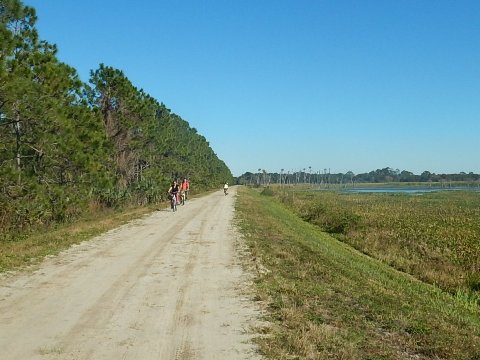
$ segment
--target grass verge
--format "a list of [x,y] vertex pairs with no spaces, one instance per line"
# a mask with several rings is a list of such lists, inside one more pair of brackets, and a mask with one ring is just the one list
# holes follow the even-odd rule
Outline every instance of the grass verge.
[[366,256],[302,220],[272,197],[264,196],[253,190],[240,187],[237,205],[237,220],[255,261],[269,271],[256,278],[257,299],[267,304],[267,320],[272,324],[266,336],[258,339],[260,350],[267,358],[276,359],[440,359],[480,359],[480,321],[478,308],[465,307],[463,301],[436,288],[421,282],[382,263]]
[[269,191],[303,219],[317,226],[322,230],[331,234],[340,240],[373,257],[377,258],[401,271],[406,272],[430,284],[434,284],[451,293],[459,291],[470,291],[473,298],[480,289],[480,193],[472,191],[449,191],[420,194],[380,194],[370,193],[361,194],[326,191],[298,190],[291,188],[273,187],[262,191]]
[[131,220],[139,218],[153,211],[155,207],[151,206],[143,207],[129,208],[117,211],[98,211],[73,223],[59,225],[54,229],[45,229],[29,235],[26,235],[13,241],[8,241],[0,242],[0,272],[4,272],[21,269],[27,266],[36,264],[42,261],[45,256],[55,255],[71,246],[72,244],[76,244],[124,224]]
[[[46,256],[55,255],[73,245],[94,237],[119,226],[150,213],[156,209],[163,208],[168,208],[169,202],[162,202],[159,204],[153,204],[141,207],[128,207],[116,210],[112,209],[105,209],[93,208],[89,214],[71,223],[62,224],[58,224],[53,227],[38,229],[33,233],[18,234],[13,241],[0,240],[0,273],[21,269],[41,262]],[[213,189],[200,192],[191,192],[188,198],[189,200],[203,196],[219,189]]]

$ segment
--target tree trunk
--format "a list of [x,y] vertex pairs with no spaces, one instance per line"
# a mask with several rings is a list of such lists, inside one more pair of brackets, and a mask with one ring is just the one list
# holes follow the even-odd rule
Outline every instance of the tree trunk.
[[16,168],[18,172],[18,183],[22,182],[21,181],[21,131],[20,116],[19,112],[15,109],[14,114],[15,112],[15,119],[14,126],[16,142]]

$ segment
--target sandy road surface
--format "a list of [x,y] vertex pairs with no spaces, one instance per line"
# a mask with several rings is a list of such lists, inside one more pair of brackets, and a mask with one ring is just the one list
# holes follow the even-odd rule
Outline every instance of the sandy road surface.
[[246,277],[237,261],[234,248],[235,234],[231,224],[235,189],[227,197],[220,192],[189,201],[175,213],[166,210],[158,211],[146,218],[121,227],[91,241],[82,243],[57,256],[47,260],[32,273],[0,277],[0,360],[18,359],[140,359],[258,359],[247,332],[256,315],[256,311],[243,289]]

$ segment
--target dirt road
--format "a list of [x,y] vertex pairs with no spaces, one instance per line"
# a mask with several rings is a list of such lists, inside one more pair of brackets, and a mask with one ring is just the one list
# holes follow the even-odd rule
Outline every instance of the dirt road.
[[0,356],[1,360],[36,359],[133,359],[138,360],[161,359],[257,359],[248,330],[257,313],[245,290],[246,275],[242,271],[235,250],[236,237],[232,224],[235,189],[227,197],[220,192],[189,201],[175,213],[165,209],[112,231],[91,241],[73,247],[67,251],[42,263],[34,272],[0,277]]

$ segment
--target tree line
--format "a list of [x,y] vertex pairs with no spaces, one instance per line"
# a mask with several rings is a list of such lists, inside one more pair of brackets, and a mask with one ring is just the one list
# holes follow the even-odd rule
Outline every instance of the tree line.
[[188,177],[195,190],[203,190],[233,179],[231,172],[224,162],[217,157],[207,140],[179,116],[141,89],[136,88],[121,70],[102,64],[90,73],[89,83],[82,82],[74,68],[58,60],[56,46],[40,39],[35,24],[37,19],[35,9],[25,5],[19,0],[0,0],[0,124],[0,233],[10,233],[17,230],[74,219],[92,206],[115,207],[130,204],[147,204],[162,200],[171,179]]
[[296,171],[286,171],[283,169],[279,172],[272,173],[265,170],[260,169],[256,172],[247,172],[236,178],[236,184],[255,185],[282,184],[296,184],[343,185],[347,186],[357,183],[388,183],[397,182],[406,183],[411,182],[430,183],[434,182],[446,185],[452,182],[459,182],[476,183],[480,186],[480,174],[461,172],[457,174],[437,174],[427,171],[417,175],[409,171],[390,168],[379,169],[365,173],[355,174],[351,171],[344,173],[330,173],[330,170],[325,169],[318,171],[312,171],[311,167]]

